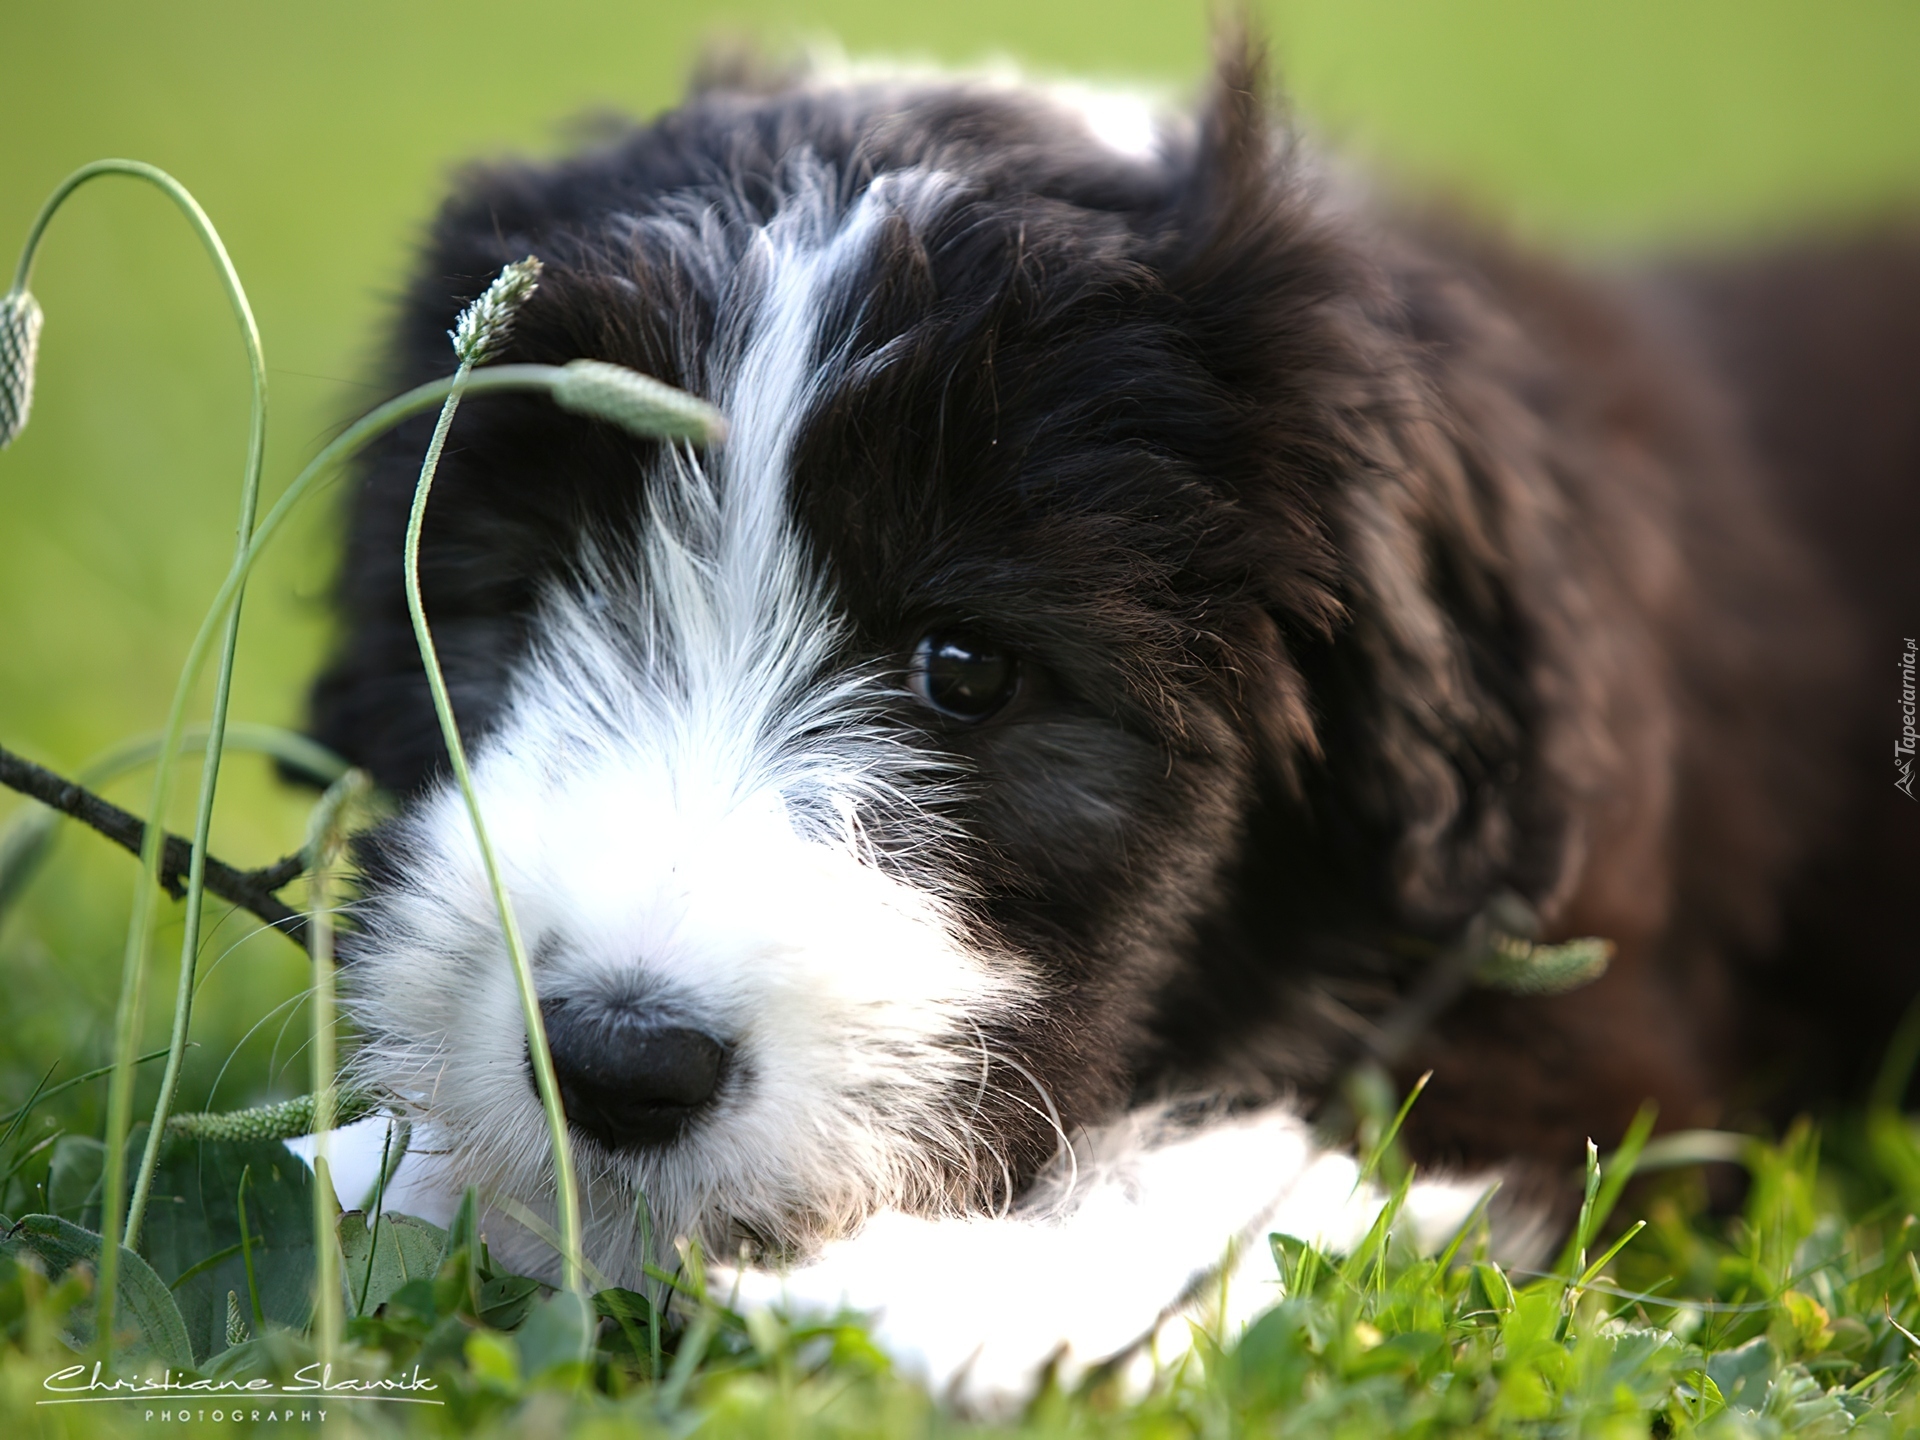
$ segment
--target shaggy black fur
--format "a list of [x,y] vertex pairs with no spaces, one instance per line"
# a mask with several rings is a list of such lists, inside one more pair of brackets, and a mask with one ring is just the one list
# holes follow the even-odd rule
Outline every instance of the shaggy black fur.
[[[968,900],[980,925],[1049,968],[1056,995],[1019,1045],[1075,1124],[1167,1090],[1314,1091],[1443,944],[1503,890],[1527,898],[1553,936],[1605,934],[1620,950],[1602,983],[1560,1000],[1470,995],[1405,1062],[1438,1073],[1414,1120],[1421,1148],[1449,1158],[1572,1161],[1586,1135],[1610,1139],[1649,1096],[1669,1126],[1720,1122],[1837,1069],[1805,1026],[1764,1029],[1804,961],[1781,938],[1834,934],[1813,861],[1850,872],[1848,835],[1873,833],[1887,875],[1913,877],[1920,820],[1892,790],[1885,708],[1897,690],[1889,642],[1917,625],[1912,507],[1920,450],[1913,427],[1828,475],[1820,457],[1920,394],[1920,249],[1889,245],[1883,287],[1908,308],[1877,340],[1832,336],[1818,417],[1801,404],[1810,355],[1755,297],[1832,283],[1838,267],[1803,258],[1797,278],[1713,271],[1624,286],[1583,279],[1450,221],[1333,206],[1262,101],[1258,61],[1233,49],[1199,123],[1152,162],[1109,152],[1041,99],[963,84],[713,87],[608,147],[555,164],[474,170],[440,216],[401,315],[390,381],[403,387],[448,371],[447,327],[504,262],[535,253],[547,269],[503,360],[615,360],[700,393],[727,267],[802,150],[833,171],[849,204],[877,174],[917,166],[964,176],[968,193],[921,226],[892,221],[836,327],[856,338],[796,455],[792,505],[854,628],[845,659],[900,667],[929,627],[962,625],[1022,658],[1021,699],[984,725],[949,724],[902,694],[898,723],[923,743],[970,760]],[[532,400],[490,398],[462,410],[425,532],[425,590],[464,729],[483,736],[498,710],[540,584],[569,573],[588,534],[613,554],[641,522],[644,446]],[[338,594],[346,631],[314,698],[315,734],[405,796],[434,776],[440,746],[400,590],[401,537],[426,420],[394,436],[362,472]],[[1911,929],[1894,957],[1818,980],[1874,1033],[1915,989]],[[710,211],[711,264],[650,243],[647,215]],[[1852,569],[1898,505],[1908,528],[1849,593],[1826,577]],[[1880,390],[1854,395],[1832,375],[1873,365]],[[1794,520],[1806,508],[1856,517],[1824,529]]]

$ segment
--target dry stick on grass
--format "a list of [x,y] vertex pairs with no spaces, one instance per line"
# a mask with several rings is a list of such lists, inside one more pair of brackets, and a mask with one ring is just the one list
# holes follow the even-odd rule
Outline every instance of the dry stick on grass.
[[[0,747],[0,783],[89,826],[135,855],[140,855],[147,827],[141,819],[54,772]],[[305,872],[305,856],[297,852],[267,866],[244,871],[207,856],[205,886],[208,891],[256,915],[272,929],[304,948],[307,918],[280,901],[274,893]],[[178,835],[166,835],[159,875],[159,882],[176,901],[184,896],[191,860],[191,843]]]

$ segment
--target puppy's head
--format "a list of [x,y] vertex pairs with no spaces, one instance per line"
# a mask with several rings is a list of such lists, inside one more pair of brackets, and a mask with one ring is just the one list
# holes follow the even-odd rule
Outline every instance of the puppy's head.
[[[402,318],[397,380],[446,373],[446,327],[503,262],[532,252],[546,266],[506,360],[616,360],[707,397],[729,416],[729,440],[708,453],[640,442],[527,399],[477,398],[460,411],[425,526],[424,589],[484,807],[531,952],[604,1262],[619,1264],[639,1191],[660,1234],[801,1248],[882,1208],[1003,1206],[1073,1127],[1103,1118],[1136,1086],[1155,1006],[1190,960],[1200,918],[1218,908],[1253,808],[1316,750],[1293,648],[1322,644],[1343,611],[1322,514],[1329,488],[1361,464],[1352,430],[1367,362],[1350,337],[1363,281],[1274,147],[1243,68],[1228,67],[1212,110],[1124,148],[1048,95],[977,84],[801,84],[772,94],[709,91],[608,149],[557,165],[477,172],[442,215]],[[422,437],[403,434],[363,474],[341,594],[350,630],[315,699],[318,733],[412,801],[373,848],[351,976],[367,1074],[428,1116],[443,1176],[543,1209],[551,1185],[518,1002],[463,804],[447,782],[399,584],[401,534]]]

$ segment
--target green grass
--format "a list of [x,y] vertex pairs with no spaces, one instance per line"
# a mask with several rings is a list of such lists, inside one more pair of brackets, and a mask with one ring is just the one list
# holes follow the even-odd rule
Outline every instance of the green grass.
[[[1747,1149],[1749,1196],[1738,1218],[1713,1219],[1695,1171],[1644,1182],[1625,1208],[1647,1222],[1616,1255],[1596,1227],[1589,1266],[1569,1252],[1550,1275],[1504,1270],[1487,1257],[1478,1225],[1437,1258],[1401,1248],[1390,1215],[1350,1257],[1327,1256],[1282,1236],[1271,1242],[1286,1297],[1229,1348],[1201,1330],[1188,1357],[1166,1367],[1145,1397],[1125,1397],[1097,1379],[1069,1391],[1050,1385],[996,1433],[1209,1439],[1248,1432],[1289,1436],[1903,1436],[1920,1426],[1920,1267],[1915,1266],[1920,1134],[1909,1120],[1884,1112],[1820,1139],[1809,1126]],[[731,1314],[720,1295],[689,1307],[692,1323],[652,1332],[647,1302],[627,1291],[602,1291],[597,1349],[583,1366],[562,1307],[573,1298],[494,1270],[467,1216],[448,1235],[389,1217],[371,1265],[364,1224],[349,1216],[343,1229],[352,1302],[339,1373],[431,1381],[404,1393],[442,1403],[404,1407],[336,1401],[328,1423],[349,1430],[501,1435],[934,1436],[986,1430],[942,1412],[919,1387],[894,1374],[854,1321],[791,1325]],[[38,1273],[0,1261],[0,1423],[11,1433],[111,1435],[151,1433],[147,1410],[178,1410],[177,1400],[46,1408],[45,1377],[77,1362],[57,1337],[86,1288],[80,1279],[50,1288]],[[276,1324],[275,1268],[289,1263],[275,1236],[303,1228],[304,1180],[276,1175],[248,1201],[260,1263],[235,1280],[233,1348],[201,1366],[208,1376],[298,1378],[315,1353],[299,1332]],[[262,1152],[237,1145],[176,1152],[164,1186],[191,1173],[215,1210],[248,1159],[264,1173]],[[232,1432],[219,1398],[197,1400],[185,1433]],[[1018,1305],[1019,1276],[999,1280]],[[163,1275],[179,1261],[162,1252],[154,1261]],[[179,1289],[210,1288],[190,1273]]]
[[[269,498],[344,420],[382,396],[367,380],[381,309],[451,161],[504,148],[555,149],[554,120],[599,104],[643,113],[670,102],[696,38],[714,28],[841,36],[852,48],[962,60],[1009,52],[1041,67],[1191,90],[1206,57],[1200,6],[989,1],[965,8],[743,0],[719,10],[598,0],[533,11],[488,0],[456,7],[81,4],[14,7],[0,30],[0,247],[63,173],[102,153],[152,160],[186,180],[220,225],[261,316],[272,397]],[[1628,1196],[1648,1227],[1571,1307],[1563,1280],[1509,1277],[1516,1299],[1472,1262],[1440,1271],[1398,1251],[1325,1266],[1239,1353],[1192,1365],[1137,1409],[1100,1394],[1043,1397],[1029,1429],[1214,1435],[1253,1426],[1293,1433],[1683,1433],[1715,1405],[1703,1372],[1731,1399],[1712,1433],[1824,1433],[1914,1420],[1909,1331],[1920,1328],[1910,1211],[1920,1207],[1920,1150],[1904,1120],[1882,1113],[1833,1121],[1824,1163],[1805,1134],[1753,1151],[1753,1196],[1738,1221],[1711,1218],[1695,1172]],[[1289,0],[1264,7],[1302,117],[1407,186],[1462,195],[1529,234],[1581,250],[1735,241],[1920,200],[1920,8],[1898,3],[1527,4],[1520,0]],[[34,423],[0,465],[0,740],[65,769],[159,722],[188,642],[226,566],[246,430],[247,372],[215,281],[163,200],[104,182],[59,217],[34,283],[48,315]],[[468,1326],[451,1276],[355,1332],[393,1364],[426,1347],[457,1403],[418,1422],[542,1429],[561,1409],[617,1428],[888,1434],[949,1427],[850,1330],[792,1336],[720,1323],[696,1365],[689,1349],[657,1386],[635,1353],[602,1355],[597,1387],[580,1394],[524,1380],[541,1338]],[[0,930],[0,1111],[107,1058],[132,866],[100,843],[75,834]],[[179,1105],[225,1109],[306,1089],[305,963],[290,948],[215,908],[201,950],[201,990]],[[233,691],[236,718],[297,724],[301,686],[322,653],[332,521],[310,506],[253,589]],[[75,1291],[0,1274],[0,1424],[84,1433],[143,1424],[135,1412],[34,1410]],[[100,1133],[104,1084],[67,1089],[0,1149],[0,1171],[31,1149],[0,1199],[9,1214],[44,1207],[49,1183],[85,1211],[86,1137]],[[295,848],[311,798],[275,786],[261,761],[233,758],[212,833],[218,854],[248,864]],[[179,917],[157,939],[150,995],[171,994]],[[140,1051],[164,1044],[166,1005],[150,1003]],[[159,1066],[148,1065],[132,1112],[150,1112]],[[184,775],[173,824],[188,824],[195,777]],[[258,1343],[282,1361],[299,1342],[277,1332]],[[252,1248],[220,1262],[239,1288]],[[113,793],[138,808],[143,778]]]

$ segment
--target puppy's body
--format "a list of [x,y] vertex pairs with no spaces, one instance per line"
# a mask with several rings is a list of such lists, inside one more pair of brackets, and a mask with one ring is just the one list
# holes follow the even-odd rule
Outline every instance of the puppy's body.
[[[425,530],[426,601],[537,966],[604,1265],[631,1274],[640,1193],[657,1231],[775,1260],[846,1254],[871,1216],[1005,1214],[1049,1174],[1054,1215],[1105,1202],[1062,1198],[1076,1135],[1137,1136],[1128,1107],[1175,1102],[1153,1145],[1221,1156],[1222,1215],[1196,1266],[1272,1219],[1290,1187],[1211,1135],[1262,1134],[1257,1108],[1324,1087],[1441,951],[1504,896],[1524,899],[1551,937],[1608,936],[1618,957],[1597,986],[1556,1000],[1471,995],[1403,1061],[1437,1071],[1415,1127],[1436,1158],[1564,1167],[1651,1097],[1668,1125],[1713,1123],[1743,1101],[1752,971],[1781,953],[1782,896],[1862,823],[1876,749],[1856,753],[1890,656],[1863,657],[1858,606],[1911,603],[1891,584],[1847,593],[1788,517],[1823,491],[1821,470],[1773,464],[1711,355],[1745,307],[1687,276],[1630,288],[1578,280],[1479,238],[1332,193],[1276,135],[1236,60],[1203,119],[1118,148],[1046,95],[953,81],[708,91],[611,148],[554,166],[477,173],[443,214],[401,323],[396,382],[445,373],[447,325],[504,262],[535,253],[546,267],[506,359],[612,359],[709,397],[730,416],[728,444],[707,456],[644,445],[528,401],[476,401],[461,413]],[[353,973],[366,1073],[429,1121],[443,1190],[470,1182],[543,1210],[545,1153],[513,996],[465,823],[438,770],[436,733],[399,589],[400,537],[420,445],[405,435],[367,468],[341,591],[349,633],[315,698],[318,735],[414,802],[374,850]],[[1859,495],[1916,471],[1912,436],[1859,468]],[[1876,975],[1886,1009],[1913,989],[1910,965]]]

